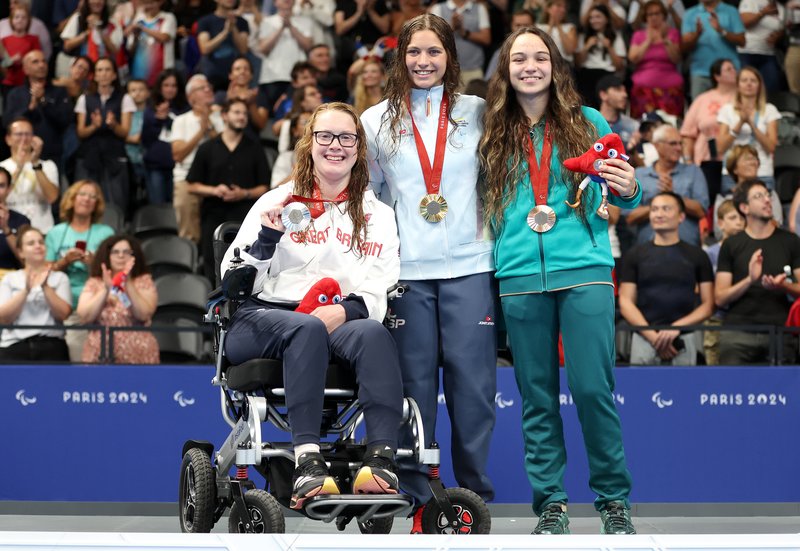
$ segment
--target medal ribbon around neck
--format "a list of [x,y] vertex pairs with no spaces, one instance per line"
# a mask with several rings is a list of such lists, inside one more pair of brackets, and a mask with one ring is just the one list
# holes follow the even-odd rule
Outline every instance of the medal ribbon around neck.
[[531,186],[535,201],[535,205],[527,215],[527,225],[535,232],[540,234],[549,231],[554,227],[557,218],[554,209],[547,205],[548,187],[552,147],[552,140],[549,130],[549,123],[545,123],[545,128],[541,159],[541,163],[537,165],[534,143],[529,133],[528,138],[528,158]]
[[413,130],[415,143],[419,158],[424,180],[428,194],[438,195],[440,189],[446,145],[449,99],[445,92],[443,94],[438,122],[434,161],[432,166],[423,141],[419,133],[411,111],[411,105],[409,99],[407,102]]
[[312,197],[308,198],[303,196],[296,195],[292,195],[292,201],[300,202],[307,205],[313,219],[316,219],[325,212],[324,203],[342,203],[348,199],[348,191],[346,187],[336,198],[331,200],[323,199],[319,186],[315,181],[312,191]]
[[543,145],[541,159],[541,164],[537,164],[534,145],[529,133],[528,138],[529,154],[528,159],[531,185],[536,205],[547,205],[547,200],[552,148],[552,138],[549,132],[549,120],[545,125]]

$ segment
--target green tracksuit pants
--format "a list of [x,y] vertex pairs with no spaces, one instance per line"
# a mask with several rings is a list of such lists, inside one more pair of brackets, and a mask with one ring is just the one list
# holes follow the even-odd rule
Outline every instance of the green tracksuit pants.
[[505,296],[501,300],[514,360],[515,376],[522,398],[522,424],[525,448],[525,466],[533,491],[533,510],[538,516],[548,503],[569,501],[563,485],[566,459],[562,420],[559,411],[559,370],[558,337],[561,330],[569,387],[577,410],[587,454],[590,473],[589,486],[596,495],[595,506],[598,510],[611,501],[622,500],[629,506],[628,498],[631,487],[631,477],[626,465],[619,418],[612,396],[614,385],[615,340],[613,286],[593,284],[552,292]]

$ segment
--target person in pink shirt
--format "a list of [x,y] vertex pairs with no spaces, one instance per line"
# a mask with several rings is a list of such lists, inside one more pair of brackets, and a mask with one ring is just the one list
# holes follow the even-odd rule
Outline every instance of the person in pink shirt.
[[633,34],[627,58],[637,66],[631,76],[633,84],[631,91],[631,116],[638,119],[645,113],[660,109],[670,114],[679,116],[683,114],[684,101],[683,78],[678,69],[681,60],[680,33],[667,23],[667,10],[660,0],[648,0],[641,11],[645,22],[645,27]]
[[716,153],[712,157],[708,141],[716,139],[719,125],[717,121],[717,114],[722,106],[733,101],[737,88],[737,72],[732,60],[722,58],[714,62],[711,67],[711,79],[715,83],[715,87],[697,96],[688,109],[681,128],[681,134],[683,141],[684,163],[700,165],[703,161],[716,160],[720,158]]

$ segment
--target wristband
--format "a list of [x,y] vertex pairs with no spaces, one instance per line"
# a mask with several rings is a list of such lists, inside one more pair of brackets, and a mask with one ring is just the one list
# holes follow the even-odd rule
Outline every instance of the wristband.
[[42,167],[42,163],[38,163],[34,165],[32,165],[32,169],[35,171],[42,170],[43,166]]

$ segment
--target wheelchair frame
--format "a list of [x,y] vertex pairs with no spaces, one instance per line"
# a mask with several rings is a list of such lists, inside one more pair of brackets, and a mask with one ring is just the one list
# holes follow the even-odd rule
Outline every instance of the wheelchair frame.
[[[190,440],[184,444],[179,503],[182,532],[208,532],[230,506],[229,530],[247,532],[283,532],[284,520],[276,496],[256,488],[248,476],[248,467],[252,466],[267,479],[268,486],[276,493],[271,474],[271,461],[286,460],[294,466],[294,454],[291,444],[263,442],[261,423],[268,421],[278,429],[291,432],[287,413],[281,411],[278,404],[285,398],[285,389],[263,387],[257,380],[254,387],[241,390],[229,388],[227,372],[239,366],[226,366],[224,350],[228,322],[238,305],[250,296],[255,278],[254,269],[243,264],[237,248],[234,260],[221,289],[212,293],[204,322],[214,324],[215,374],[211,382],[220,389],[220,406],[223,418],[232,430],[216,453],[210,441]],[[439,477],[440,450],[434,441],[429,449],[424,447],[425,437],[419,408],[413,398],[404,398],[402,424],[410,426],[414,439],[413,449],[400,448],[396,452],[396,458],[411,458],[429,468],[429,485],[433,493],[426,533],[488,533],[491,521],[488,509],[479,496],[462,488],[446,489]],[[310,518],[327,522],[335,521],[340,531],[355,517],[362,533],[389,533],[393,516],[409,514],[414,500],[405,494],[343,495],[318,496],[308,499],[301,512]],[[328,416],[324,416],[321,436],[338,435],[336,441],[320,441],[321,451],[334,472],[353,474],[360,466],[365,446],[355,442],[355,433],[365,418],[354,389],[346,388],[331,388],[325,387],[324,394]],[[254,360],[274,369],[283,369],[281,360]],[[390,298],[402,296],[407,287],[397,285],[388,291]],[[237,473],[233,477],[229,474],[235,465]],[[251,268],[234,275],[241,268]]]

